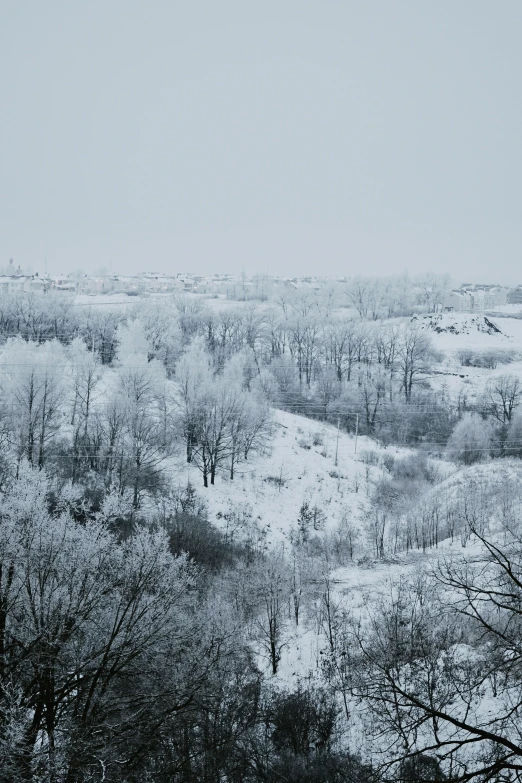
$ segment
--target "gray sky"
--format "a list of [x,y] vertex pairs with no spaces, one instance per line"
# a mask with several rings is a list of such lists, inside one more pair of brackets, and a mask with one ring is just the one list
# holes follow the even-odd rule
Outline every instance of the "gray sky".
[[522,279],[521,156],[522,1],[511,0],[140,0],[0,0],[0,259],[42,268],[45,254],[53,272],[106,267],[116,271],[264,272],[286,274],[378,274],[434,270],[476,280]]

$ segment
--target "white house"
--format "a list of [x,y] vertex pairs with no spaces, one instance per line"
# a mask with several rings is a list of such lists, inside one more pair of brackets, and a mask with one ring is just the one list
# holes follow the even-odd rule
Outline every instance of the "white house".
[[473,299],[469,292],[462,290],[452,290],[445,295],[444,300],[444,310],[448,312],[461,312],[468,311],[473,309]]
[[53,290],[57,291],[66,292],[75,292],[77,287],[76,283],[68,277],[55,277],[52,282],[52,286]]
[[31,290],[31,282],[34,278],[23,275],[5,275],[0,277],[0,292],[10,294],[26,292]]

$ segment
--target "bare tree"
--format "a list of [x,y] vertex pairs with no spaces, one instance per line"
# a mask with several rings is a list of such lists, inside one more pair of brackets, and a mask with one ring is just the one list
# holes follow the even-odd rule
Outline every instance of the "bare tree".
[[358,348],[361,338],[361,330],[359,324],[353,319],[332,320],[325,328],[322,337],[322,345],[325,363],[332,366],[336,373],[339,382],[351,380],[352,370],[357,358]]
[[482,555],[471,559],[456,558],[441,561],[431,578],[420,579],[413,583],[399,582],[371,615],[366,628],[354,629],[354,636],[360,656],[360,684],[355,689],[378,714],[381,736],[390,740],[388,763],[397,764],[426,755],[439,760],[451,781],[517,781],[522,773],[522,683],[520,631],[522,627],[522,577],[521,542],[517,527],[504,526],[500,536],[471,531],[482,547]]
[[349,301],[356,310],[361,319],[365,319],[369,313],[375,313],[377,310],[377,301],[379,298],[379,291],[380,285],[377,279],[362,277],[356,277],[349,281],[346,293]]
[[258,602],[258,609],[256,619],[254,624],[263,653],[269,661],[272,674],[277,674],[283,650],[287,646],[285,615],[287,609],[290,590],[287,565],[281,555],[276,555],[266,559],[266,561],[260,564],[254,577],[254,589]]
[[386,394],[386,390],[385,379],[382,373],[378,371],[373,373],[368,370],[360,377],[357,388],[359,401],[363,414],[367,432],[371,434],[375,431],[379,413],[384,402]]
[[420,324],[414,322],[406,325],[402,333],[401,338],[396,350],[397,364],[401,379],[401,385],[406,401],[410,401],[414,384],[418,382],[429,370],[431,365],[437,357],[431,338],[428,334],[422,330]]
[[442,309],[445,296],[449,289],[450,285],[450,279],[448,275],[439,275],[431,272],[423,275],[415,281],[418,289],[418,297],[419,301],[429,313],[434,313]]
[[290,352],[296,363],[298,370],[300,384],[304,380],[309,388],[310,386],[314,369],[319,353],[321,328],[318,319],[314,316],[308,314],[304,316],[289,319],[286,326],[289,336],[289,344]]
[[502,374],[489,381],[486,387],[485,396],[485,403],[488,410],[502,425],[511,422],[514,413],[520,403],[522,396],[522,386],[518,377],[512,374]]

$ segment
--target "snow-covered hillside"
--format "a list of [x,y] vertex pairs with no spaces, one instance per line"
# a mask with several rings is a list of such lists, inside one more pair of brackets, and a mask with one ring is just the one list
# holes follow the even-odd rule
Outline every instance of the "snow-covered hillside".
[[304,502],[320,512],[316,531],[311,523],[310,535],[331,531],[347,514],[352,522],[357,522],[368,503],[367,491],[371,483],[385,474],[381,465],[375,464],[384,454],[407,455],[409,451],[392,447],[385,449],[369,438],[359,437],[356,444],[354,436],[342,432],[338,434],[335,427],[282,411],[275,411],[274,435],[268,454],[254,457],[240,466],[232,482],[225,471],[221,472],[212,488],[203,489],[201,475],[194,465],[180,466],[180,483],[190,481],[207,505],[211,519],[222,527],[228,526],[231,510],[235,511],[235,518],[251,518],[266,534],[266,546],[285,544],[297,535],[300,510]]
[[445,313],[425,316],[420,319],[421,326],[432,334],[436,347],[440,350],[452,353],[464,349],[480,350],[493,348],[502,349],[514,348],[522,351],[522,320],[514,318],[507,318],[497,319],[481,314],[457,313]]
[[522,320],[512,317],[495,318],[481,314],[457,313],[445,313],[426,316],[421,319],[421,325],[431,336],[435,346],[442,356],[442,362],[435,367],[429,379],[430,385],[455,400],[459,397],[468,404],[479,404],[488,380],[506,373],[514,374],[522,379]]

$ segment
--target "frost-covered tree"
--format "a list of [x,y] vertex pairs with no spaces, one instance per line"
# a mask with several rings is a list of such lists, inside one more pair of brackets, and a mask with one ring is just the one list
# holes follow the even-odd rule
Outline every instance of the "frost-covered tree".
[[231,383],[221,376],[213,380],[211,385],[204,390],[197,430],[196,440],[193,449],[193,459],[203,475],[204,486],[208,487],[208,479],[212,486],[215,482],[217,469],[228,462],[234,449],[234,443],[238,443],[239,439],[237,428],[242,422],[242,412],[244,393],[240,385],[236,383]]
[[199,624],[191,606],[191,574],[185,559],[170,556],[166,535],[142,530],[121,543],[109,532],[102,518],[78,524],[63,510],[50,515],[45,501],[50,488],[44,473],[22,466],[18,480],[0,499],[0,744],[3,750],[2,771],[12,769],[14,781],[85,780],[85,771],[113,778],[124,763],[130,772],[129,758],[147,752],[147,744],[155,741],[148,724],[152,723],[156,734],[175,711],[181,710],[199,687],[207,664],[204,660],[205,630],[194,633]]
[[428,272],[415,279],[418,301],[428,313],[434,313],[442,310],[445,296],[449,289],[451,282],[449,275]]
[[133,312],[134,320],[138,320],[141,324],[147,341],[149,359],[155,358],[163,363],[169,376],[173,373],[176,361],[180,354],[182,337],[178,312],[173,301],[169,299],[161,299],[159,300],[146,300],[138,305]]
[[364,319],[369,316],[377,317],[385,293],[382,281],[377,278],[360,277],[356,277],[349,281],[346,292],[349,303],[355,308],[360,318]]
[[118,325],[116,333],[117,347],[116,359],[118,364],[129,367],[137,356],[148,360],[151,347],[142,322],[138,319],[134,319]]
[[261,648],[262,655],[268,660],[272,674],[276,676],[283,651],[287,645],[287,617],[288,603],[292,588],[287,564],[283,556],[278,554],[274,554],[269,556],[254,567],[249,575],[249,579],[256,610],[256,616],[254,624],[256,638]]
[[136,405],[143,407],[150,406],[164,390],[166,378],[165,367],[156,359],[149,360],[150,345],[142,323],[136,319],[120,325],[117,331],[117,346],[116,360],[120,387],[126,399]]
[[179,397],[180,425],[186,444],[187,461],[195,463],[202,473],[204,485],[214,484],[218,468],[228,465],[233,480],[235,468],[240,461],[247,459],[250,452],[263,447],[270,433],[270,413],[266,402],[259,392],[248,391],[245,387],[249,385],[251,372],[250,353],[242,352],[231,357],[221,372],[212,372],[210,357],[201,340],[195,340],[179,360],[176,375]]
[[74,427],[78,418],[86,435],[88,429],[90,416],[92,408],[103,373],[97,354],[89,351],[84,341],[79,338],[75,338],[67,349],[73,395],[71,423]]
[[61,405],[66,386],[64,378],[66,374],[66,356],[62,345],[56,341],[39,344],[26,342],[19,338],[15,338],[8,341],[0,357],[0,364],[2,368],[2,387],[9,416],[9,427],[13,447],[20,458],[25,456],[31,464],[44,465],[47,453],[47,447],[54,437],[62,414]]
[[265,449],[272,434],[273,426],[273,418],[266,400],[262,395],[250,392],[245,392],[237,398],[235,415],[231,418],[229,429],[230,447],[229,461],[230,465],[230,479],[234,478],[235,467],[243,461],[248,459],[251,452],[261,452]]
[[116,408],[121,407],[122,434],[119,479],[120,493],[129,488],[132,492],[132,502],[134,510],[139,507],[144,492],[154,492],[159,488],[161,479],[161,466],[166,456],[165,406],[168,396],[165,366],[157,359],[148,360],[150,346],[142,323],[136,319],[118,328],[118,349],[117,354],[119,387],[116,392],[119,397]]
[[212,383],[213,376],[210,357],[204,346],[203,339],[195,339],[185,350],[177,364],[175,376],[179,391],[179,400],[178,407],[180,415],[180,427],[186,446],[186,458],[188,463],[192,462],[194,448],[198,440],[202,416],[206,405],[205,396]]
[[319,355],[320,347],[321,326],[316,314],[295,315],[289,319],[286,326],[289,337],[289,346],[290,352],[297,366],[300,385],[304,380],[307,387],[310,387],[315,366]]
[[103,307],[94,307],[92,308],[79,308],[79,332],[92,352],[97,352],[103,365],[111,364],[115,356],[117,345],[117,330],[124,317],[122,313]]
[[492,447],[493,431],[490,423],[482,419],[479,415],[472,413],[466,413],[456,425],[447,443],[447,451],[450,458],[465,465],[469,465],[483,460],[488,456]]

